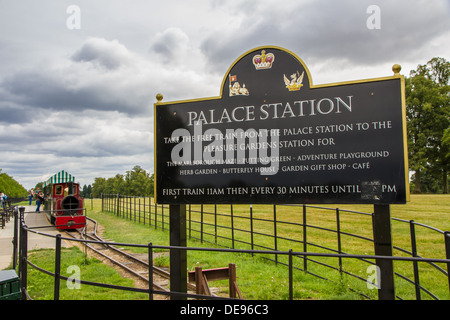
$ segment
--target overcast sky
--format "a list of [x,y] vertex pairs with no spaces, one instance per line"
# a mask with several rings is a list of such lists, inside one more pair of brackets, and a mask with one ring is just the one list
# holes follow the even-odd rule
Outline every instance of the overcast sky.
[[219,96],[223,77],[233,62],[242,54],[258,46],[273,45],[285,48],[297,54],[309,69],[314,84],[373,78],[392,75],[392,64],[402,65],[402,74],[409,75],[409,71],[437,56],[450,60],[450,0],[288,0],[202,0],[130,1],[108,0],[0,0],[0,168],[28,189],[61,170],[69,171],[82,184],[92,184],[95,177],[108,178],[131,169],[137,164],[153,174],[153,105],[157,93],[162,93],[165,101]]

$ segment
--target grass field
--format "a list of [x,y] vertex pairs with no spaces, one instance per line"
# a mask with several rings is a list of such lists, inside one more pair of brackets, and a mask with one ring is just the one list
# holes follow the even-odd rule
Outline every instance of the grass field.
[[[188,255],[188,269],[192,270],[199,264],[203,269],[227,266],[231,261],[237,265],[238,285],[245,299],[266,299],[283,300],[288,298],[288,268],[262,258],[262,256],[245,254],[217,253],[190,251]],[[366,283],[316,263],[308,262],[308,271],[328,278],[333,281],[323,280],[301,271],[294,271],[294,299],[361,299],[362,297],[349,289],[355,289],[377,300],[377,290],[369,290]],[[117,217],[113,213],[101,212],[100,200],[86,201],[89,216],[97,220],[105,229],[105,237],[117,242],[162,245],[169,245],[169,230],[162,231],[151,226]],[[431,226],[443,231],[450,230],[450,195],[411,195],[411,201],[406,205],[391,205],[391,217]],[[325,210],[315,209],[308,217],[308,252],[327,252],[321,246],[337,249],[336,233],[315,228],[336,229],[336,214],[334,210]],[[445,250],[443,236],[438,232],[416,225],[416,230],[419,256],[430,258],[445,258]],[[441,299],[449,299],[449,291],[447,277],[427,264],[420,263],[420,283],[434,293]],[[362,237],[372,238],[371,216],[343,211],[340,215],[341,232],[355,234]],[[279,222],[277,226],[277,236],[283,238],[276,242],[277,250],[286,250],[303,251],[303,244],[299,242],[293,247],[292,239],[301,241],[303,236],[301,226]],[[236,229],[233,235],[235,248],[249,249],[249,245],[239,241],[248,242],[249,233],[238,230],[246,230],[249,226],[249,206],[233,206],[233,222]],[[274,214],[272,206],[253,206],[254,230],[259,234],[273,234],[273,221]],[[373,246],[370,242],[342,234],[342,252],[354,254],[373,254]],[[392,223],[394,245],[411,251],[409,224],[395,219]],[[300,207],[277,206],[276,215],[277,221],[293,221],[303,224]],[[204,231],[213,235],[204,235],[204,240],[215,242],[213,227],[210,225],[215,216],[205,214],[201,217],[199,207],[191,207],[191,220],[204,221]],[[344,269],[364,279],[369,277],[367,270],[369,264],[356,260],[347,259],[342,262]],[[397,276],[396,281],[396,294],[405,299],[415,299],[414,287]],[[122,298],[116,289],[114,295],[88,294],[82,299],[147,299],[143,294],[126,294]],[[395,271],[413,279],[412,262],[394,262]],[[254,235],[255,243],[270,248],[274,247],[273,236]],[[339,205],[340,209],[372,213],[373,206],[347,205]],[[229,208],[219,206],[218,211],[228,213],[216,216],[217,221],[223,225],[229,223]],[[338,258],[314,258],[319,261],[338,268]],[[82,265],[82,278],[99,273],[96,269],[90,270]],[[170,267],[168,256],[162,255],[155,263]],[[196,247],[212,245],[196,240],[189,240],[188,246]],[[227,281],[219,281],[211,284],[227,292]],[[294,259],[294,267],[303,268],[303,258]],[[230,236],[230,229],[220,229],[218,234]],[[211,212],[213,208],[204,205],[203,212]],[[398,250],[394,250],[394,255],[401,256],[406,254]],[[278,262],[287,262],[286,258],[278,255]],[[66,291],[70,300],[74,291]],[[200,237],[196,232],[192,232],[192,237]],[[422,294],[422,299],[430,299],[426,294]],[[88,265],[96,265],[95,258]],[[229,240],[223,240],[225,245],[229,246]],[[69,256],[79,256],[71,251]],[[78,294],[91,288],[83,288]],[[40,285],[38,292],[44,292]],[[39,261],[45,258],[36,256]],[[440,265],[445,271],[447,266]],[[111,281],[118,281],[114,276]],[[42,298],[50,296],[42,294]]]

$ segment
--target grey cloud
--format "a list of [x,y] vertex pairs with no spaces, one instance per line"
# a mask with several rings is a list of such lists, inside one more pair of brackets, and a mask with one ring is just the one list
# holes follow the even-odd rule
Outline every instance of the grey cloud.
[[[61,111],[49,113],[45,116],[36,115],[32,121],[19,126],[14,124],[0,124],[0,149],[9,151],[2,156],[3,169],[10,174],[20,176],[27,183],[27,187],[31,186],[38,182],[38,175],[64,169],[79,175],[85,175],[84,183],[92,183],[95,176],[105,176],[104,170],[113,172],[110,176],[130,169],[137,164],[147,168],[152,167],[153,151],[152,119],[148,117],[131,118],[119,112],[86,110],[82,112]],[[28,180],[35,181],[29,184]]]
[[89,38],[67,59],[61,57],[55,61],[46,62],[37,67],[30,68],[13,73],[0,80],[0,92],[4,93],[3,108],[8,108],[4,103],[26,106],[42,112],[69,111],[81,112],[86,110],[117,111],[130,116],[151,116],[153,112],[152,104],[155,100],[156,93],[163,92],[166,99],[194,98],[197,92],[200,96],[209,91],[211,75],[202,74],[202,69],[192,70],[187,67],[191,63],[196,64],[204,58],[197,50],[193,55],[189,48],[189,38],[179,29],[169,29],[156,39],[152,48],[164,54],[165,49],[156,45],[168,39],[168,43],[178,43],[175,47],[168,47],[169,55],[175,55],[179,62],[183,64],[181,68],[175,68],[173,63],[169,68],[160,64],[151,56],[141,56],[129,50],[116,40],[109,41],[102,38]]
[[[144,69],[144,78],[142,78],[142,71],[134,65],[139,63],[145,67],[145,61],[139,61],[138,57],[133,56],[124,46],[115,41],[107,41],[103,39],[89,39],[70,59],[57,63],[49,64],[17,72],[5,77],[0,84],[0,91],[5,93],[4,100],[0,106],[2,109],[14,104],[52,112],[64,110],[71,111],[96,110],[117,111],[132,115],[150,114],[151,110],[142,107],[150,102],[150,94],[142,84],[149,71]],[[136,78],[137,74],[141,78]]]
[[89,38],[81,48],[74,53],[71,57],[72,60],[78,62],[90,62],[101,68],[104,68],[108,70],[112,70],[116,69],[122,65],[127,63],[131,60],[130,54],[126,48],[116,40],[110,41],[100,38]]
[[[356,65],[376,64],[391,59],[403,59],[414,58],[419,50],[450,29],[450,19],[443,2],[434,2],[435,7],[424,1],[377,1],[380,9],[381,29],[369,30],[366,23],[370,15],[365,11],[375,1],[351,1],[347,0],[337,1],[319,1],[291,4],[278,7],[268,5],[256,6],[252,2],[243,7],[247,15],[242,23],[233,30],[221,31],[216,29],[203,40],[201,47],[211,66],[216,69],[226,70],[229,65],[228,57],[247,50],[260,45],[280,45],[295,52],[301,57],[306,57],[313,60],[344,60]],[[435,10],[441,8],[445,10]]]
[[23,124],[32,121],[33,117],[34,117],[41,112],[38,110],[34,110],[31,108],[17,104],[12,102],[4,101],[0,101],[0,124],[6,124],[10,123]]
[[169,28],[163,32],[156,35],[150,46],[150,50],[151,50],[160,55],[165,63],[172,62],[188,61],[189,57],[186,55],[189,44],[189,37],[181,29],[177,28]]

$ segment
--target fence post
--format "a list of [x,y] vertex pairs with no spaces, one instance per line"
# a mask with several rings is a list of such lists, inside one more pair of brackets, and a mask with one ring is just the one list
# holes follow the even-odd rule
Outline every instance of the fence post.
[[204,219],[203,213],[204,215],[203,208],[203,204],[201,204],[200,221],[200,240],[202,244],[203,242],[203,238],[204,224],[203,217]]
[[[306,252],[307,252],[307,225],[306,210],[306,206],[304,203],[303,208],[303,251]],[[305,255],[304,258],[304,271],[307,271],[307,255]]]
[[60,286],[60,277],[61,257],[61,234],[57,234],[56,238],[55,255],[55,269],[54,290],[54,300],[59,300]]
[[215,243],[217,246],[217,204],[215,204],[214,207],[214,220],[215,222],[214,221],[215,233]]
[[[173,292],[187,293],[187,253],[185,249],[170,249],[170,291]],[[187,243],[186,238],[186,205],[170,205],[169,209],[170,217],[170,246],[182,247],[186,247]],[[171,299],[185,300],[186,297],[174,294],[173,296],[171,293]]]
[[231,221],[231,229],[232,235],[231,233],[232,239],[232,249],[234,249],[235,248],[234,243],[234,219],[233,204],[230,205]]
[[27,246],[28,242],[27,227],[24,223],[24,214],[25,208],[20,206],[20,235],[19,258],[19,273],[20,283],[22,291],[22,295],[21,300],[27,300],[26,292],[27,290]]
[[[274,251],[276,251],[278,250],[277,243],[277,223],[276,206],[274,203],[273,207],[273,211],[274,229]],[[275,254],[275,260],[276,266],[278,263],[278,254]]]
[[[146,223],[146,221],[145,223],[146,215],[146,202],[145,200],[146,198],[144,194],[143,201],[143,210],[144,222],[144,227]],[[151,211],[151,206],[149,206],[150,211]],[[150,220],[150,213],[149,214],[149,222]],[[151,201],[149,199],[149,201],[151,205]]]
[[[445,241],[446,259],[450,259],[450,233],[449,231],[445,231],[444,234]],[[447,263],[447,273],[449,285],[449,292],[450,290],[450,263]]]
[[18,245],[18,233],[19,219],[18,214],[19,216],[19,212],[17,208],[17,206],[14,210],[14,225],[13,244],[13,269],[16,270],[17,265]]
[[289,300],[293,300],[293,267],[292,262],[293,264],[292,257],[292,249],[290,249],[289,252]]
[[189,204],[189,212],[188,219],[189,223],[188,225],[189,235],[189,239],[191,239],[191,232],[192,228],[191,230],[192,224],[192,215],[191,204]]
[[[340,223],[340,215],[339,208],[336,208],[336,214],[337,232],[338,249],[338,253],[341,254],[342,252],[341,236]],[[342,258],[341,256],[338,258],[339,262],[339,270],[342,276]]]
[[[416,298],[417,300],[421,300],[421,293],[419,283],[419,274],[418,265],[417,261],[413,261],[414,280],[415,286]],[[416,240],[415,229],[414,220],[410,220],[410,231],[411,245],[412,257],[417,257],[417,249]]]
[[[164,232],[164,205],[162,205],[161,216],[161,223],[162,229]],[[170,215],[170,211],[169,209],[169,213]]]
[[[391,224],[390,206],[386,204],[379,204],[374,206],[373,223],[374,245],[375,255],[384,256],[393,256]],[[393,266],[393,261],[385,259],[376,259],[376,264],[379,268],[380,272],[378,276],[380,280],[380,287],[378,291],[379,300],[395,300],[395,294],[394,275]]]
[[[253,252],[254,248],[254,242],[253,225],[253,208],[251,204],[250,206],[250,222],[251,244],[251,249]],[[252,251],[252,256],[254,256],[254,254]]]
[[153,258],[153,249],[151,241],[148,245],[148,256],[149,274],[149,300],[153,300]]
[[[154,205],[155,207],[155,217],[154,224],[156,230],[157,228],[157,210],[158,212],[157,208],[157,204],[156,201]],[[163,211],[164,206],[163,203],[161,206]]]
[[120,196],[121,195],[117,194],[117,203],[116,210],[116,214],[119,218],[119,214],[120,200]]
[[126,219],[132,220],[132,212],[131,214],[132,209],[131,196],[126,196],[125,198],[126,214]]

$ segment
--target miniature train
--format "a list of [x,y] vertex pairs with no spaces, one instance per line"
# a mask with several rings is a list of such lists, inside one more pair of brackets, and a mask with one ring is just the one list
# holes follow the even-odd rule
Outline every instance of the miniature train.
[[[63,175],[56,175],[49,179],[44,187],[44,193],[45,197],[44,204],[44,211],[52,224],[58,229],[76,229],[85,227],[86,223],[86,219],[83,207],[83,198],[80,197],[79,192],[79,184],[72,181],[72,176],[65,174],[63,170]],[[61,176],[64,178],[55,178]]]

